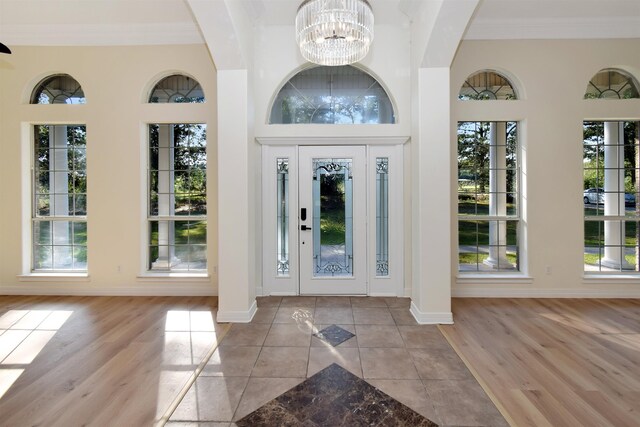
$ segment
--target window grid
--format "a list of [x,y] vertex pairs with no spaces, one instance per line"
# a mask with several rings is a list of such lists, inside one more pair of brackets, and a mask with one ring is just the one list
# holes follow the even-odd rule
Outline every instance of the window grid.
[[520,265],[519,254],[519,172],[517,134],[517,122],[459,122],[458,127],[458,224],[459,268],[460,272],[497,272],[518,270]]
[[635,122],[609,121],[611,122],[583,122],[584,144],[583,170],[584,190],[583,196],[584,208],[584,270],[588,273],[616,274],[625,273],[637,273],[640,269],[639,261],[640,241],[638,233],[640,229],[640,213],[636,202],[638,197],[638,180],[640,176],[640,145],[638,141],[639,123]]
[[82,125],[34,125],[34,157],[32,183],[32,260],[31,265],[32,271],[63,272],[63,271],[82,272],[87,270],[86,178],[86,127]]
[[148,269],[152,271],[181,272],[203,272],[207,267],[206,168],[207,161],[206,148],[206,124],[150,124],[149,128],[148,207],[148,227],[149,232],[148,253]]

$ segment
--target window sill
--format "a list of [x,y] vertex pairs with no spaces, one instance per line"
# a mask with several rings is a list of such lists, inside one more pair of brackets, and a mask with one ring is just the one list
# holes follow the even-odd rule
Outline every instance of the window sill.
[[470,284],[491,282],[497,284],[533,284],[533,278],[524,274],[504,273],[506,274],[488,273],[484,274],[474,273],[463,273],[456,276],[456,284]]
[[211,276],[207,273],[145,273],[137,276],[137,280],[140,282],[184,282],[207,283],[211,281]]
[[606,273],[598,274],[585,274],[583,277],[584,284],[591,285],[603,284],[607,284],[612,282],[634,284],[640,284],[640,274],[636,273],[622,274],[610,274]]
[[27,273],[29,274],[18,275],[17,277],[20,282],[58,282],[62,281],[67,282],[90,282],[90,276],[86,273]]

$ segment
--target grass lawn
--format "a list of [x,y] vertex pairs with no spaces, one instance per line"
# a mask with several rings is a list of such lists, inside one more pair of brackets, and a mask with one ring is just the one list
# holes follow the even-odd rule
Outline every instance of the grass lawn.
[[321,245],[338,245],[345,244],[346,234],[346,230],[344,206],[341,209],[337,207],[331,208],[326,208],[323,206],[321,211],[320,222]]
[[[600,261],[600,255],[598,254],[584,254],[584,263],[590,265],[595,265],[595,266],[599,265]],[[634,265],[636,264],[636,259],[634,255],[625,255],[625,259],[629,264]]]
[[[481,264],[488,258],[489,254],[477,253],[479,254],[473,253],[459,253],[459,264],[474,264],[478,263]],[[507,253],[507,259],[511,264],[516,265],[517,261],[517,258],[515,254]]]
[[[459,245],[477,245],[475,244],[485,245],[489,245],[489,222],[485,221],[473,221],[470,216],[469,220],[460,217],[458,221]],[[488,203],[480,203],[476,204],[472,202],[463,201],[459,201],[458,206],[458,212],[462,215],[470,215],[475,214],[488,215],[489,211]],[[517,221],[507,221],[507,245],[517,245]]]

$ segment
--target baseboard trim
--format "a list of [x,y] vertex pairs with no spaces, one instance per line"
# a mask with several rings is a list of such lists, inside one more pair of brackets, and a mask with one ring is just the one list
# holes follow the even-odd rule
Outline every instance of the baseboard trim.
[[224,323],[249,323],[253,318],[257,310],[257,302],[254,300],[250,308],[246,311],[224,311],[219,309],[217,313],[217,322]]
[[452,312],[423,312],[418,309],[414,302],[412,301],[410,311],[416,321],[420,324],[453,324],[453,319]]
[[508,288],[502,287],[498,288],[488,287],[460,288],[454,287],[452,290],[452,297],[494,298],[640,298],[640,288],[636,289],[617,290],[607,289],[544,289],[522,288]]
[[206,286],[147,286],[133,287],[99,288],[79,284],[76,286],[58,286],[54,285],[40,286],[4,286],[0,287],[0,295],[45,295],[68,296],[217,296],[217,290],[210,285]]

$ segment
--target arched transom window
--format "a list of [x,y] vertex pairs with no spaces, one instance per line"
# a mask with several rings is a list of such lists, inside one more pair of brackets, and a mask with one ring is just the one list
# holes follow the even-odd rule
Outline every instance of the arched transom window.
[[616,69],[603,69],[590,79],[583,99],[622,99],[639,98],[640,87],[635,79],[629,74],[624,71]]
[[470,75],[465,81],[460,90],[458,98],[461,100],[514,100],[518,98],[514,88],[510,81],[504,76],[494,71],[487,70],[483,70]]
[[149,103],[205,103],[205,98],[204,93],[198,81],[186,75],[175,74],[162,79],[156,84],[151,92],[149,99]]
[[377,80],[362,70],[351,66],[328,67],[322,66],[303,70],[287,81],[275,98],[271,111],[269,124],[388,124],[395,123],[395,116],[392,103],[387,93]]
[[74,78],[67,74],[57,74],[49,76],[41,81],[35,88],[30,99],[30,104],[82,104],[86,103],[85,95],[81,86]]

